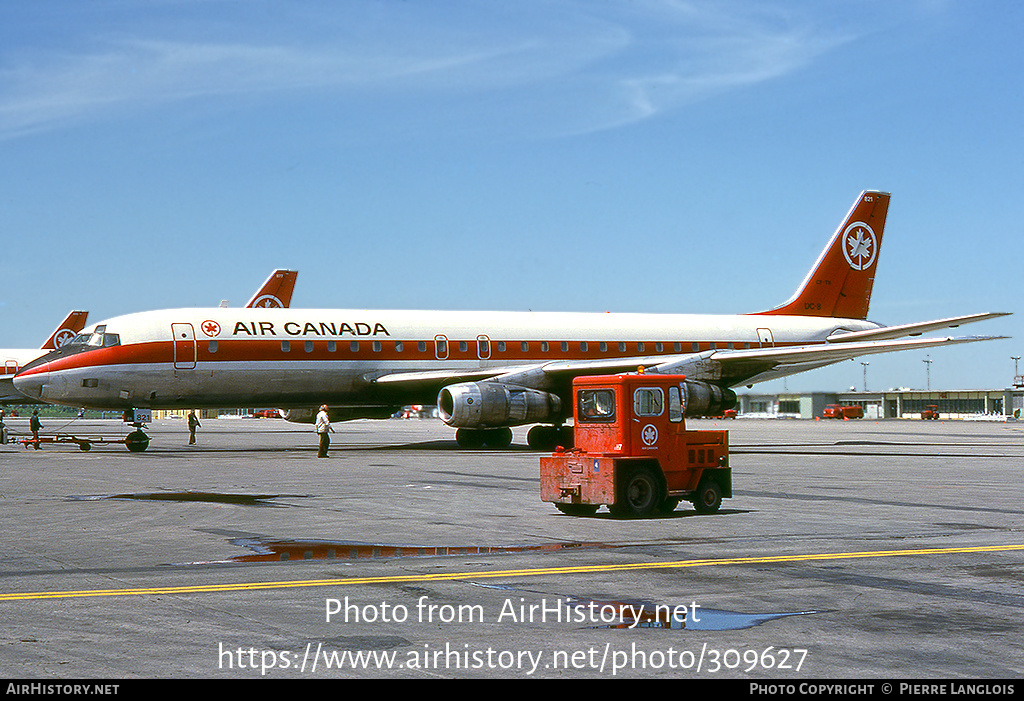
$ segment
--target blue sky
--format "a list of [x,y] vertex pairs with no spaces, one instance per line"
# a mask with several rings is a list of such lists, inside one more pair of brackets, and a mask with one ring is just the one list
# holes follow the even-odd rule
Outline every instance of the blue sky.
[[[37,347],[71,308],[89,309],[92,321],[146,309],[243,303],[274,267],[300,270],[293,307],[742,313],[769,308],[788,299],[860,191],[879,188],[893,193],[869,318],[890,325],[989,310],[1016,314],[958,331],[1016,338],[931,352],[932,387],[1003,387],[1024,342],[1020,276],[1024,259],[1024,54],[1019,41],[1024,5],[1007,1],[799,2],[528,0],[481,2],[186,0],[56,1],[0,4],[0,235],[6,255],[0,302],[4,347]],[[868,389],[925,385],[924,352],[869,357]],[[861,387],[863,366],[850,362],[788,379],[790,390]]]

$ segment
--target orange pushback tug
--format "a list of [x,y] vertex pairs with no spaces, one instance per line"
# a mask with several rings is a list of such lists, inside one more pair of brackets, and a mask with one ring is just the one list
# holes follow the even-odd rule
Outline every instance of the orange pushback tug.
[[723,499],[732,497],[731,469],[728,465],[728,430],[686,430],[685,421],[688,384],[683,375],[637,374],[579,377],[573,381],[574,411],[574,447],[540,459],[541,499],[553,503],[561,512],[572,515],[590,515],[606,504],[614,516],[641,517],[673,511],[681,500],[691,501],[699,513],[716,513]]

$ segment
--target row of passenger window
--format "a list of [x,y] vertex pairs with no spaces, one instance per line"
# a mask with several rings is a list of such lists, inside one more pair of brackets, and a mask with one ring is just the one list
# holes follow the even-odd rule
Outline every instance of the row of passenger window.
[[[638,342],[631,344],[624,342],[609,343],[605,342],[590,343],[586,341],[578,342],[579,351],[585,353],[592,351],[592,346],[600,353],[607,353],[611,348],[623,353],[628,351],[628,346],[633,345],[637,353],[649,352],[658,353],[671,352],[678,353],[683,352],[684,345],[689,346],[687,352],[699,352],[701,344],[697,343],[685,344],[678,342],[669,343],[657,342],[652,343]],[[450,342],[444,338],[437,338],[434,342],[434,355],[439,358],[448,358],[451,345],[457,347],[459,353],[469,352],[469,341]],[[541,352],[551,352],[553,347],[562,352],[570,352],[570,342],[524,341],[518,343],[521,352],[526,353],[538,343]],[[478,339],[476,343],[477,358],[488,359],[491,355],[491,341]],[[507,344],[504,340],[493,343],[498,353],[507,353],[510,345],[514,347],[515,343]],[[733,349],[741,345],[735,343],[719,344],[713,342],[705,345],[707,349],[715,349],[721,346]],[[384,341],[372,341],[370,346],[374,352],[381,352],[384,348]],[[428,351],[428,341],[417,341],[416,349],[420,354]],[[314,352],[314,341],[305,341],[301,343],[305,353]],[[394,352],[404,352],[406,343],[402,341],[393,341]],[[332,340],[326,342],[327,351],[332,353],[337,352],[338,342]],[[350,351],[359,352],[362,342],[354,340],[348,343]],[[208,353],[218,352],[218,340],[208,341]],[[292,342],[284,339],[281,344],[282,352],[292,352]],[[752,344],[743,342],[742,347],[749,349]]]

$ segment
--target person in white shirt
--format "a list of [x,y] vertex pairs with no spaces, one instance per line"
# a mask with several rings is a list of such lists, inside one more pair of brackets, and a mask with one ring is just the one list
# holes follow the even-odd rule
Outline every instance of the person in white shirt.
[[329,433],[333,431],[328,414],[328,409],[326,405],[322,405],[316,418],[315,429],[319,437],[319,448],[318,457],[324,458],[328,457],[328,450],[330,443]]

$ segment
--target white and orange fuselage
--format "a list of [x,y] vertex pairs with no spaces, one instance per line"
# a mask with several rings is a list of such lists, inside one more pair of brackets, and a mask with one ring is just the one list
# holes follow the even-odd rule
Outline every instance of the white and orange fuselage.
[[751,314],[729,315],[410,311],[254,308],[179,309],[131,314],[101,322],[70,344],[28,365],[14,378],[17,389],[33,399],[67,405],[100,408],[249,407],[310,407],[327,404],[347,417],[386,415],[398,405],[437,403],[447,424],[468,429],[486,429],[530,423],[559,423],[572,414],[570,386],[574,376],[636,370],[687,375],[688,411],[720,410],[736,398],[729,388],[781,377],[863,355],[981,340],[976,338],[919,338],[922,333],[999,316],[990,312],[887,328],[866,319],[890,196],[886,192],[862,192],[793,297],[778,308]]
[[[678,357],[718,350],[743,350],[823,344],[838,331],[860,331],[881,328],[875,323],[852,319],[742,315],[657,315],[651,314],[250,309],[177,309],[126,315],[98,324],[79,346],[23,372],[16,381],[20,391],[48,402],[97,408],[266,406],[295,407],[323,404],[360,405],[434,404],[440,387],[462,378],[490,376],[555,363],[607,365],[621,367],[652,366]],[[708,377],[690,376],[734,386],[752,379],[743,371],[726,378],[709,366]],[[377,383],[377,379],[403,377],[407,373],[418,382]]]

